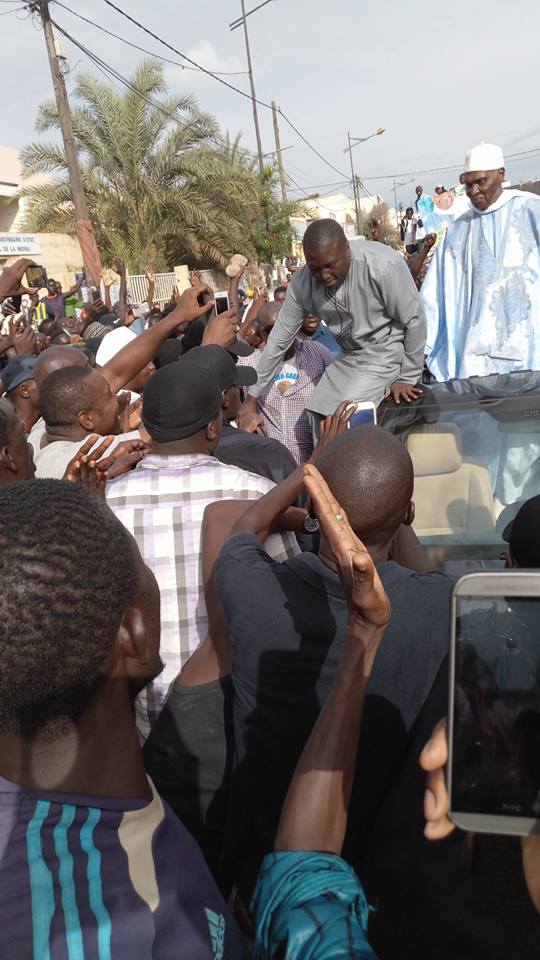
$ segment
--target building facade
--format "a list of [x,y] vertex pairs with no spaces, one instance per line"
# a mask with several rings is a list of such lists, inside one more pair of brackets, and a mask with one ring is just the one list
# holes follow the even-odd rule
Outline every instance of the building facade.
[[[51,233],[42,233],[32,234],[23,230],[26,212],[24,199],[20,195],[22,180],[22,172],[18,152],[13,148],[0,145],[0,269],[23,256],[29,256],[37,263],[45,267],[49,276],[59,281],[65,289],[73,285],[75,273],[81,272],[83,265],[81,250],[77,239],[65,234]],[[36,183],[48,178],[42,177],[33,177],[24,183]]]

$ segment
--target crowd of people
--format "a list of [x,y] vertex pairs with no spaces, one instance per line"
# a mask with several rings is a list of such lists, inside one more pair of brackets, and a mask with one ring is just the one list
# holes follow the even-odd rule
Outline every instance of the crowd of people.
[[[66,292],[52,279],[44,296],[22,283],[30,261],[19,260],[0,275],[5,331],[0,340],[0,540],[0,868],[5,955],[22,960],[192,959],[335,960],[339,957],[426,960],[533,960],[540,946],[540,837],[471,836],[452,827],[446,785],[451,575],[432,569],[414,532],[414,470],[406,444],[378,425],[349,427],[358,403],[413,405],[423,398],[425,371],[438,380],[540,367],[536,315],[540,198],[507,189],[501,149],[484,143],[468,153],[462,178],[470,207],[438,236],[425,236],[421,187],[402,224],[404,253],[375,240],[348,240],[335,220],[313,221],[303,237],[304,266],[289,257],[290,281],[270,294],[255,292],[243,310],[242,267],[230,271],[230,309],[216,313],[211,288],[197,281],[167,304],[154,302],[153,276],[148,272],[148,302],[134,311],[121,262],[118,301],[111,304],[110,277],[77,317],[65,317],[66,301],[81,285]],[[509,531],[508,566],[540,568],[540,509],[537,496]],[[421,290],[413,260],[435,251]]]

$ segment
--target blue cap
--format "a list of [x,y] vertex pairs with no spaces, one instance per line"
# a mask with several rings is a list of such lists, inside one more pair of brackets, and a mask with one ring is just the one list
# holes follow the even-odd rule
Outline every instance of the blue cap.
[[24,382],[33,378],[36,361],[36,357],[28,355],[21,355],[14,360],[9,362],[0,372],[2,382],[5,392],[8,393]]

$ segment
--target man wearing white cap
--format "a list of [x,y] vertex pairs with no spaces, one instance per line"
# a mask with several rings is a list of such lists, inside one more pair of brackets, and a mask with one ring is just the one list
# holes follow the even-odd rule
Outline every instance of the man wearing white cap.
[[463,181],[472,207],[449,227],[439,245],[423,286],[422,293],[428,324],[427,346],[428,366],[438,380],[540,368],[540,198],[527,192],[503,189],[505,175],[503,151],[499,146],[481,143],[466,154]]

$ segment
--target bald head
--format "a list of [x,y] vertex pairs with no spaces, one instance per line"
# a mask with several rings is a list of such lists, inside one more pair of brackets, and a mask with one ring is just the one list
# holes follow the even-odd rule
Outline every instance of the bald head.
[[303,246],[305,254],[306,252],[335,243],[339,245],[346,246],[348,242],[345,234],[342,228],[336,220],[329,218],[324,218],[315,221],[310,224],[306,230],[303,240]]
[[359,426],[337,437],[321,454],[317,462],[317,467],[327,482],[336,499],[345,510],[354,531],[367,546],[387,545],[406,518],[413,493],[414,476],[412,462],[406,447],[388,432],[379,427]]
[[266,341],[274,325],[282,306],[282,303],[278,301],[274,301],[263,304],[259,311],[257,318],[257,322],[261,336]]
[[66,346],[51,346],[42,353],[38,357],[34,370],[34,379],[39,389],[47,376],[54,371],[74,366],[85,367],[89,367],[89,361],[87,356],[80,350],[74,347]]

